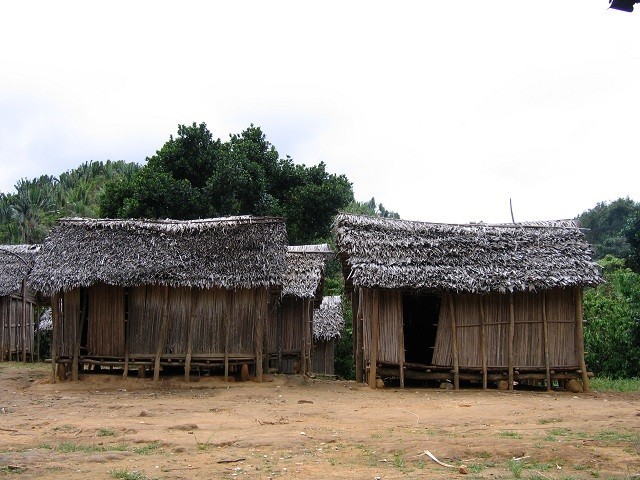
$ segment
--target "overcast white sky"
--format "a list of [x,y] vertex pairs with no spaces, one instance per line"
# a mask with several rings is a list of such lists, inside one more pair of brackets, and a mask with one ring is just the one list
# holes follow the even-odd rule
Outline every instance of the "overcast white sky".
[[19,178],[61,173],[89,160],[122,160],[142,163],[177,132],[177,125],[205,122],[215,137],[225,139],[255,123],[280,153],[308,166],[323,161],[330,172],[348,175],[358,200],[374,198],[407,219],[449,222],[510,222],[509,201],[512,197],[516,221],[574,217],[599,202],[628,196],[640,201],[640,4],[632,14],[607,9],[607,0],[349,2],[255,1],[212,2],[180,1],[51,2],[47,1],[4,2],[0,32],[0,191],[9,192]]

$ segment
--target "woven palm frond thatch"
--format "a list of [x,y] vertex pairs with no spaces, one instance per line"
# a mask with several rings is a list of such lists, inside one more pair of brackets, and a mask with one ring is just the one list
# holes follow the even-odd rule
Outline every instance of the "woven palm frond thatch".
[[77,287],[86,287],[99,282],[116,286],[161,285],[207,288],[220,287],[229,289],[280,286],[284,275],[287,238],[284,220],[277,218],[242,216],[188,221],[156,220],[62,219],[46,240],[30,277],[32,288],[45,294],[70,290]]
[[326,244],[318,244],[320,245],[288,246],[286,265],[282,295],[289,295],[304,298],[311,298],[316,297],[320,294],[326,263],[328,256],[332,254],[330,247]]
[[37,254],[41,245],[0,245],[0,296],[5,296],[20,292],[22,280],[26,279],[33,266]]
[[320,307],[314,310],[313,319],[313,333],[314,339],[325,341],[339,337],[345,324],[345,320],[343,314],[341,296],[329,296],[323,298]]
[[455,225],[408,221],[346,214],[339,214],[334,225],[338,250],[349,271],[348,282],[357,287],[382,288],[403,288],[476,293],[497,292],[531,291],[556,287],[593,286],[602,281],[598,266],[592,259],[592,251],[584,235],[573,221],[535,222],[526,224],[487,225],[483,224]]

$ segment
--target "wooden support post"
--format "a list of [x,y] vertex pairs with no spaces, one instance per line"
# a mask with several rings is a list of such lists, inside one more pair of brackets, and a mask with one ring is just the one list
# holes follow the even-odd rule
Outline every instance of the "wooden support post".
[[79,356],[82,334],[82,328],[87,308],[87,297],[88,295],[86,290],[82,288],[79,289],[80,301],[80,308],[78,314],[78,318],[76,318],[73,324],[73,342],[72,364],[71,366],[72,372],[71,376],[73,381],[77,381],[79,378]]
[[225,382],[228,382],[229,372],[229,337],[230,333],[231,317],[233,302],[233,292],[230,290],[226,291],[225,289],[226,298],[223,323],[224,325],[224,378]]
[[371,339],[369,347],[369,377],[368,379],[370,387],[375,389],[377,385],[376,376],[378,352],[379,322],[379,293],[378,289],[371,290],[372,304],[371,327]]
[[583,313],[583,292],[580,287],[576,287],[574,291],[575,301],[575,315],[576,349],[580,366],[582,383],[584,392],[589,392],[590,388],[588,374],[585,360],[584,345]]
[[306,340],[307,336],[307,324],[306,317],[308,310],[305,303],[309,301],[308,299],[303,299],[303,313],[300,320],[301,324],[301,335],[302,337],[300,346],[301,350],[300,355],[300,372],[303,376],[306,375],[306,357],[307,355],[306,350],[307,344]]
[[159,382],[160,366],[161,355],[165,347],[169,329],[169,314],[168,310],[169,306],[169,286],[165,284],[164,290],[164,294],[162,310],[162,319],[161,328],[159,333],[154,366],[154,382]]
[[364,329],[362,307],[363,303],[362,300],[363,292],[362,288],[358,288],[355,298],[357,297],[355,309],[351,311],[354,316],[353,321],[357,326],[356,337],[356,381],[362,383],[365,381],[364,374],[364,348],[363,344],[364,338],[363,327]]
[[481,348],[482,364],[483,386],[483,390],[488,390],[487,356],[486,335],[486,308],[487,310],[486,301],[486,296],[482,295],[480,299],[481,305]]
[[129,372],[130,355],[129,348],[129,334],[128,330],[130,318],[130,306],[129,308],[130,302],[131,292],[130,288],[125,288],[124,291],[123,302],[125,315],[124,322],[124,340],[125,360],[123,372],[123,379],[127,379]]
[[515,327],[515,314],[514,307],[513,294],[514,293],[510,292],[509,297],[509,309],[510,315],[509,322],[508,345],[508,390],[512,391],[514,388],[514,349]]
[[[405,349],[404,340],[404,331],[403,318],[402,314],[397,316],[398,320],[398,344],[399,366],[399,370],[400,388],[404,388],[405,379],[404,376]],[[403,305],[402,304],[402,295],[398,295],[400,300],[397,304],[399,303],[400,307],[400,312],[402,312]]]
[[[279,374],[282,370],[282,361],[283,355],[282,338],[283,334],[282,315],[282,308],[276,308],[276,335],[277,357],[277,363],[276,367]],[[280,302],[280,300],[277,301]]]
[[450,312],[451,327],[452,343],[452,352],[454,372],[454,389],[459,391],[459,359],[458,355],[457,334],[457,326],[454,301],[453,298],[453,293],[448,295],[449,300]]
[[57,337],[59,318],[59,308],[60,298],[58,293],[54,293],[52,299],[51,305],[52,309],[52,327],[51,350],[52,379],[52,383],[55,383],[57,379],[56,376],[56,368],[58,339]]
[[[259,303],[259,308],[256,327],[256,382],[263,382],[263,357],[264,323],[266,320],[264,317],[264,297]],[[264,295],[269,294],[266,291]]]
[[26,297],[27,292],[26,287],[26,280],[22,279],[22,333],[22,360],[25,364],[27,361],[27,313],[26,308],[27,304]]
[[[16,330],[17,320],[15,323],[16,325],[13,325],[14,322],[13,315],[13,297],[8,296],[9,307],[8,322],[8,360],[11,361],[12,353],[13,352],[12,335],[16,338]],[[18,344],[17,343],[14,337],[14,343]],[[12,330],[12,325],[14,326]]]
[[545,376],[547,391],[551,391],[552,387],[550,369],[549,339],[548,332],[548,321],[546,307],[546,293],[544,290],[542,293],[542,303],[543,335],[544,347],[545,369]]
[[[3,311],[0,312],[0,362],[3,362],[5,358],[4,343],[5,345],[5,321],[8,321],[8,308],[7,310],[7,314]],[[4,299],[0,298],[0,307],[4,310],[5,303]],[[7,297],[7,305],[10,301],[10,297]]]
[[307,346],[306,350],[307,356],[306,362],[307,364],[306,369],[308,373],[311,373],[311,361],[313,344],[312,340],[313,334],[313,299],[310,299],[308,306],[307,329],[307,334],[306,338]]
[[[36,360],[39,364],[40,360],[40,344],[41,338],[40,319],[38,315],[38,309],[34,308],[32,313],[34,317],[34,322],[36,325]],[[2,360],[2,356],[0,354],[0,361]]]
[[189,318],[187,325],[186,351],[185,366],[185,381],[187,384],[190,380],[190,375],[192,355],[192,334],[197,316],[196,314],[199,297],[198,290],[192,287],[189,291],[191,302]]

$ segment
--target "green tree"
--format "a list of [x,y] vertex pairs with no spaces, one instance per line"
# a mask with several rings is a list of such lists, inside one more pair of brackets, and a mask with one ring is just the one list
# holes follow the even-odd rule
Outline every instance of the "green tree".
[[325,240],[330,237],[330,228],[334,215],[353,200],[352,185],[345,176],[329,174],[324,164],[308,167],[294,164],[290,157],[281,158],[259,127],[251,126],[239,134],[230,135],[228,142],[216,141],[204,123],[189,126],[179,125],[177,137],[172,137],[151,157],[147,158],[147,164],[129,179],[121,178],[108,184],[100,202],[100,215],[108,217],[134,217],[187,219],[243,214],[281,216],[286,218],[290,243],[295,244]]
[[600,259],[609,254],[626,260],[628,265],[631,266],[632,248],[630,244],[629,237],[626,233],[630,219],[640,214],[640,204],[627,197],[618,199],[610,203],[600,202],[593,208],[582,213],[578,218],[580,226],[586,229],[585,234],[589,242],[595,247],[596,258]]
[[640,376],[640,275],[625,267],[622,259],[608,255],[599,262],[603,267],[606,283],[585,292],[584,303],[586,324],[585,329],[585,350],[586,362],[595,373],[618,378],[635,377]]
[[350,213],[382,217],[387,218],[399,219],[400,215],[396,212],[388,210],[384,207],[382,203],[376,204],[375,198],[373,196],[368,202],[362,202],[354,201],[349,204],[345,210],[346,212]]
[[640,270],[640,211],[637,211],[630,216],[624,229],[624,234],[630,247],[629,262],[634,271],[639,272]]

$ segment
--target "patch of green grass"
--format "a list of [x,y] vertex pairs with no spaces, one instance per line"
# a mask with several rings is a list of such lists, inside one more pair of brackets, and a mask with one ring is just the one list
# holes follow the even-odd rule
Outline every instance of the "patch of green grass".
[[404,455],[404,451],[397,451],[393,453],[394,457],[393,463],[394,467],[401,469],[405,467],[406,465],[402,457]]
[[126,445],[85,445],[77,444],[69,442],[63,442],[55,449],[60,453],[72,453],[79,452],[88,454],[109,451],[126,451],[127,449]]
[[206,441],[202,442],[198,441],[198,440],[194,433],[194,437],[196,444],[196,448],[197,446],[198,450],[204,451],[209,449],[212,445],[210,441],[210,440],[213,435],[213,432],[207,439]]
[[510,461],[509,459],[507,466],[515,478],[521,478],[523,466],[521,461],[513,459],[511,459]]
[[592,436],[593,439],[605,442],[610,442],[614,443],[619,442],[623,442],[640,443],[640,432],[628,432],[612,431],[608,430],[606,431],[601,431]]
[[54,448],[51,444],[47,443],[41,443],[36,446],[36,448],[41,449],[54,450]]
[[640,391],[640,378],[619,379],[615,379],[608,377],[594,377],[589,381],[591,389],[599,391],[633,392]]
[[483,464],[479,464],[475,463],[467,466],[469,472],[472,473],[476,474],[481,472],[485,467]]
[[112,430],[105,428],[100,428],[97,433],[97,436],[101,437],[110,436],[116,436],[116,433]]
[[27,469],[22,467],[16,466],[3,466],[5,467],[0,467],[0,475],[4,476],[8,474],[20,474],[22,473]]
[[517,432],[511,431],[500,431],[499,434],[500,436],[505,438],[522,439],[522,435],[518,434]]
[[161,444],[158,442],[152,442],[143,447],[135,448],[134,447],[133,451],[138,454],[143,455],[147,455],[152,453],[156,451],[161,448]]
[[131,471],[131,472],[124,470],[115,470],[110,472],[110,477],[123,480],[145,480],[148,478],[140,472],[136,471]]
[[66,424],[59,426],[53,428],[54,431],[58,432],[73,433],[78,431],[79,429],[76,427],[72,425]]

